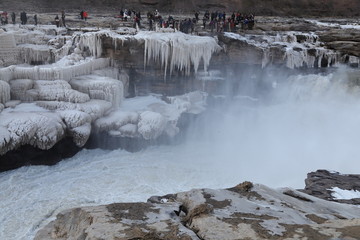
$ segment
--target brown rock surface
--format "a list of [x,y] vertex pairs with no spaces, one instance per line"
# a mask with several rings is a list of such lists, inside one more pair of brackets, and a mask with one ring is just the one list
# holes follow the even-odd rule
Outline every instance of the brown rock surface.
[[159,197],[153,197],[146,203],[116,203],[105,206],[77,208],[60,213],[57,219],[38,232],[35,239],[154,239],[273,239],[356,239],[360,234],[360,209],[354,206],[325,201],[295,190],[286,188],[274,190],[262,185],[246,182],[233,188],[221,190],[205,189],[200,189]]
[[305,193],[327,200],[339,202],[360,205],[360,198],[356,198],[347,200],[343,199],[335,199],[332,194],[334,192],[330,189],[337,187],[341,189],[346,190],[360,191],[360,174],[341,174],[337,172],[332,172],[325,170],[316,170],[318,171],[308,173],[305,182],[306,185],[304,191]]

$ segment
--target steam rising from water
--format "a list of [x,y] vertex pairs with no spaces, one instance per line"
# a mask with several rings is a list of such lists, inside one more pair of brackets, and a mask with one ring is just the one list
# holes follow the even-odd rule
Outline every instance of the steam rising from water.
[[[124,201],[145,201],[148,197],[203,187],[219,188],[230,187],[245,180],[248,180],[274,187],[290,186],[296,188],[302,188],[306,173],[319,169],[328,169],[348,173],[360,173],[360,165],[356,162],[360,156],[360,100],[357,87],[349,88],[346,79],[346,71],[322,76],[318,75],[297,76],[284,80],[277,77],[264,79],[269,87],[264,95],[251,85],[251,90],[246,89],[246,84],[241,85],[240,94],[228,101],[226,106],[212,109],[203,119],[193,124],[186,142],[175,146],[162,146],[154,147],[135,153],[129,153],[122,150],[109,151],[99,150],[84,150],[74,157],[55,166],[38,166],[26,167],[0,174],[0,239],[30,239],[38,229],[54,218],[59,211],[81,205],[93,205]],[[244,96],[248,91],[251,96]]]

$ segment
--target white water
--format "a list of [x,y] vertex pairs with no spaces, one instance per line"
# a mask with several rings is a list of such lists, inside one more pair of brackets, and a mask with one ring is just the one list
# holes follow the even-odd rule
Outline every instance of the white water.
[[202,187],[217,188],[231,187],[243,181],[248,180],[274,187],[288,186],[302,189],[306,173],[320,169],[334,170],[345,173],[360,173],[360,166],[357,162],[360,156],[360,99],[357,89],[348,90],[339,79],[344,79],[343,74],[325,76],[313,75],[305,77],[298,77],[288,80],[289,84],[282,82],[273,82],[272,93],[267,101],[254,99],[254,96],[240,96],[227,107],[210,114],[204,123],[196,124],[188,141],[176,146],[164,146],[152,147],[137,153],[129,153],[125,151],[84,150],[71,159],[61,162],[55,166],[39,166],[25,167],[0,174],[0,239],[31,239],[37,230],[53,219],[59,211],[77,206],[105,204],[113,202],[134,201],[144,201],[152,195],[160,195]]

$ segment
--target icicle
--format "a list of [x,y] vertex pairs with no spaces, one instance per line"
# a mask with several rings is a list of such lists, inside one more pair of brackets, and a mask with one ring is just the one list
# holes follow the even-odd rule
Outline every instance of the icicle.
[[204,62],[204,69],[207,70],[212,54],[220,49],[219,46],[214,38],[208,37],[191,36],[179,32],[175,33],[157,33],[152,32],[141,36],[145,38],[145,45],[144,54],[145,58],[144,62],[145,66],[150,60],[156,61],[160,61],[161,66],[164,68],[164,75],[166,79],[168,66],[170,69],[170,75],[174,69],[182,71],[187,75],[189,75],[191,71],[191,66],[193,66],[196,74],[201,60]]

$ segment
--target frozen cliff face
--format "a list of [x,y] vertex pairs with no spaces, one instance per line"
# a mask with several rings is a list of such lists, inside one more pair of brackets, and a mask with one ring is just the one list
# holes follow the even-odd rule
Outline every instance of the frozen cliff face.
[[223,41],[228,44],[226,51],[232,60],[239,60],[242,62],[251,62],[259,64],[260,63],[264,67],[273,64],[283,64],[289,68],[293,69],[294,68],[306,67],[310,68],[317,67],[329,67],[344,62],[344,58],[341,58],[339,53],[330,49],[325,48],[323,43],[319,41],[319,37],[315,33],[291,32],[286,32],[278,33],[275,35],[250,35],[252,34],[241,35],[234,33],[225,33]]
[[[168,32],[166,33],[141,31],[134,35],[123,35],[116,32],[108,31],[102,30],[104,31],[93,32],[80,35],[78,38],[79,45],[82,50],[88,50],[92,56],[99,57],[103,55],[103,38],[111,38],[112,40],[114,49],[120,49],[125,41],[138,41],[141,45],[144,41],[144,65],[146,66],[150,61],[154,61],[160,63],[164,70],[165,78],[168,71],[172,73],[175,69],[188,75],[192,69],[197,72],[200,64],[202,61],[204,70],[206,71],[209,65],[213,53],[218,51],[222,48],[218,44],[215,38],[189,35],[179,32]],[[118,44],[119,40],[122,44]]]
[[4,32],[3,30],[0,30],[0,66],[6,66],[17,63],[19,55],[19,51],[16,47],[16,44],[15,39],[13,34]]

